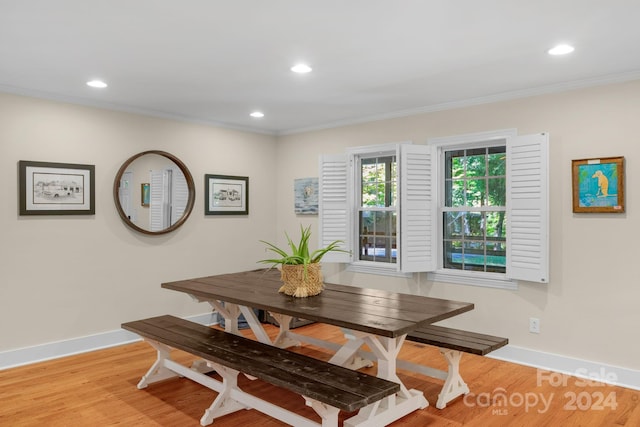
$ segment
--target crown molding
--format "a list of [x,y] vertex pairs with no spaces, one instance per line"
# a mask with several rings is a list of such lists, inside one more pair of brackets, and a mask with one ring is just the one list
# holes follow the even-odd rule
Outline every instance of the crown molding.
[[500,102],[548,94],[557,93],[592,87],[625,82],[640,79],[640,70],[625,73],[566,82],[527,89],[505,92],[498,94],[443,103],[411,109],[400,110],[392,112],[326,123],[321,125],[290,129],[276,132],[276,136],[281,136],[304,133],[378,121],[390,119],[399,118],[428,113],[455,109]]
[[28,89],[4,85],[0,84],[0,92],[29,97],[101,109],[164,119],[215,127],[226,129],[265,135],[275,136],[277,132],[251,127],[247,127],[211,120],[204,120],[178,114],[161,111],[111,103],[90,99],[59,94],[53,94],[48,92]]
[[80,97],[76,97],[4,85],[0,85],[0,92],[97,108],[177,121],[217,127],[226,129],[272,136],[284,136],[330,129],[384,120],[407,117],[415,115],[475,106],[574,90],[592,87],[625,82],[640,79],[640,69],[624,73],[571,81],[525,89],[443,103],[367,116],[350,119],[334,121],[312,126],[271,131],[252,127],[248,127],[212,120],[204,120],[173,113],[105,102]]

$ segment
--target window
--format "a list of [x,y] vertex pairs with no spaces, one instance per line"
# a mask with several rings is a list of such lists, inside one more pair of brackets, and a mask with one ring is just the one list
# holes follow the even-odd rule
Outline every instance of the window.
[[322,261],[348,263],[351,270],[370,273],[408,276],[414,271],[432,271],[432,250],[433,218],[430,182],[432,164],[430,150],[428,146],[401,143],[351,148],[346,155],[323,155],[320,160],[320,198],[319,202],[320,244],[324,246],[335,240],[342,240],[344,249],[349,250],[351,254],[331,252],[325,255]]
[[325,245],[334,240],[342,240],[351,254],[335,253],[326,255],[324,261],[349,263],[349,269],[378,274],[409,274],[413,272],[429,272],[431,280],[511,288],[515,287],[514,279],[542,282],[548,281],[548,227],[547,154],[548,134],[517,136],[515,129],[429,140],[427,145],[405,143],[352,148],[344,155],[322,156],[320,162],[320,228],[321,244]]
[[499,145],[479,148],[447,150],[443,154],[444,168],[444,178],[443,183],[444,203],[440,210],[443,227],[442,251],[444,268],[450,269],[505,273],[506,265],[506,145]]
[[358,239],[360,243],[359,254],[359,260],[375,262],[397,263],[397,165],[395,155],[384,155],[386,156],[358,157],[359,197],[360,201],[357,211],[359,227]]

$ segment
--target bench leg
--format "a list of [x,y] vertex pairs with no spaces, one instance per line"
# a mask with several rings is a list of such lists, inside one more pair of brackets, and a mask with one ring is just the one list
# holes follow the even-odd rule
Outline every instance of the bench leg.
[[144,389],[150,384],[171,378],[179,377],[180,376],[165,366],[165,361],[172,360],[170,354],[171,348],[156,341],[145,339],[151,346],[157,350],[157,358],[153,365],[143,377],[137,385],[137,389]]
[[[238,385],[238,376],[240,372],[211,361],[206,361],[206,366],[198,362],[197,369],[189,368],[172,360],[170,355],[171,347],[153,340],[144,338],[148,343],[157,350],[157,359],[139,383],[138,388],[145,388],[149,384],[166,379],[178,377],[186,377],[218,393],[218,395],[210,406],[204,413],[200,421],[201,426],[210,425],[215,419],[240,410],[252,408],[295,427],[338,427],[338,419],[339,409],[305,397],[307,404],[314,409],[322,419],[322,424],[254,396],[243,391]],[[222,382],[201,373],[203,371],[210,371],[213,368],[222,378]]]
[[321,417],[322,421],[322,427],[338,427],[338,421],[339,409],[310,398],[303,396],[305,400],[307,406],[313,408],[316,413]]
[[435,407],[442,410],[448,402],[461,395],[469,393],[469,389],[467,385],[463,380],[459,372],[459,364],[462,356],[462,352],[455,350],[440,348],[440,351],[447,361],[448,365],[448,374],[442,389],[440,393]]
[[205,426],[211,424],[215,419],[242,409],[248,409],[246,406],[231,397],[232,390],[238,390],[237,379],[239,372],[237,371],[212,362],[208,362],[223,379],[223,388],[209,408],[205,410],[205,412],[200,421],[201,426]]

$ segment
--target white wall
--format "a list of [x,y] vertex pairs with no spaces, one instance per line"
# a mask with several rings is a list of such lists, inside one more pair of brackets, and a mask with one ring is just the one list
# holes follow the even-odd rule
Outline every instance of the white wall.
[[[423,145],[428,138],[516,127],[520,135],[545,131],[550,133],[550,184],[551,232],[550,281],[547,285],[521,282],[517,291],[511,291],[429,282],[424,275],[408,280],[348,273],[336,265],[324,265],[326,280],[472,302],[477,306],[474,310],[449,321],[450,325],[507,337],[516,346],[640,370],[640,342],[637,338],[640,324],[640,283],[635,267],[639,261],[640,217],[636,203],[640,189],[637,184],[640,153],[640,81],[625,83],[454,110],[437,112],[282,137],[278,139],[277,157],[279,166],[276,187],[284,190],[278,194],[277,230],[294,231],[300,222],[317,227],[317,217],[296,217],[293,211],[293,179],[309,176],[309,170],[317,169],[319,154],[342,153],[346,147],[410,140]],[[626,156],[626,214],[572,214],[571,159],[609,156]],[[528,333],[528,317],[541,318],[541,334]]]
[[[258,239],[275,239],[276,205],[274,190],[276,153],[274,137],[108,111],[4,94],[0,94],[0,183],[0,268],[0,352],[118,329],[122,322],[159,314],[190,315],[211,311],[207,305],[193,303],[186,295],[159,288],[162,282],[262,267],[254,261],[264,258],[264,248]],[[124,225],[115,210],[112,192],[114,177],[121,164],[133,154],[150,149],[164,150],[175,155],[187,165],[194,178],[197,192],[194,210],[186,223],[175,232],[161,236],[146,236],[133,231]],[[19,160],[94,164],[96,172],[96,214],[92,216],[18,216],[18,164]],[[249,216],[204,216],[204,177],[205,173],[249,176]]]
[[[317,228],[317,217],[294,215],[293,179],[317,175],[318,155],[343,152],[346,147],[408,140],[423,144],[428,138],[514,127],[522,134],[550,131],[551,231],[551,261],[550,284],[521,283],[517,292],[429,282],[423,274],[411,280],[345,273],[339,266],[325,265],[325,276],[331,281],[474,302],[477,309],[452,320],[448,324],[508,337],[513,345],[640,370],[638,333],[640,289],[634,268],[640,233],[637,210],[640,118],[640,81],[459,109],[275,138],[267,136],[0,94],[0,177],[2,181],[0,215],[0,352],[118,329],[121,322],[164,313],[186,316],[209,311],[205,304],[194,304],[184,295],[160,289],[161,282],[261,267],[254,263],[266,255],[259,239],[282,242],[284,230],[296,233],[300,223]],[[149,237],[129,230],[119,219],[113,204],[112,188],[114,176],[122,162],[134,153],[151,149],[170,151],[186,163],[194,176],[197,194],[195,210],[182,228],[166,236]],[[22,217],[18,215],[17,164],[21,160],[96,164],[96,216]],[[620,155],[626,158],[626,214],[617,215],[571,213],[571,159]],[[250,176],[250,216],[204,217],[203,175],[207,173]],[[542,333],[538,335],[528,333],[528,317],[540,317]],[[55,259],[60,255],[75,262],[66,267]]]

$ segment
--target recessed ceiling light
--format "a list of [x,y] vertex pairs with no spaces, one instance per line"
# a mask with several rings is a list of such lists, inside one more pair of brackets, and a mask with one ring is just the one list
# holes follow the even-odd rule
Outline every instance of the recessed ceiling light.
[[264,117],[264,113],[263,113],[259,111],[255,111],[250,114],[251,117],[256,118],[260,118]]
[[309,66],[301,63],[302,64],[297,64],[292,67],[291,66],[291,71],[302,74],[311,72],[312,70],[313,69]]
[[106,88],[108,85],[104,82],[100,80],[92,80],[85,83],[89,86],[95,88]]
[[566,44],[560,44],[548,50],[549,55],[564,55],[570,53],[574,51],[574,47]]

